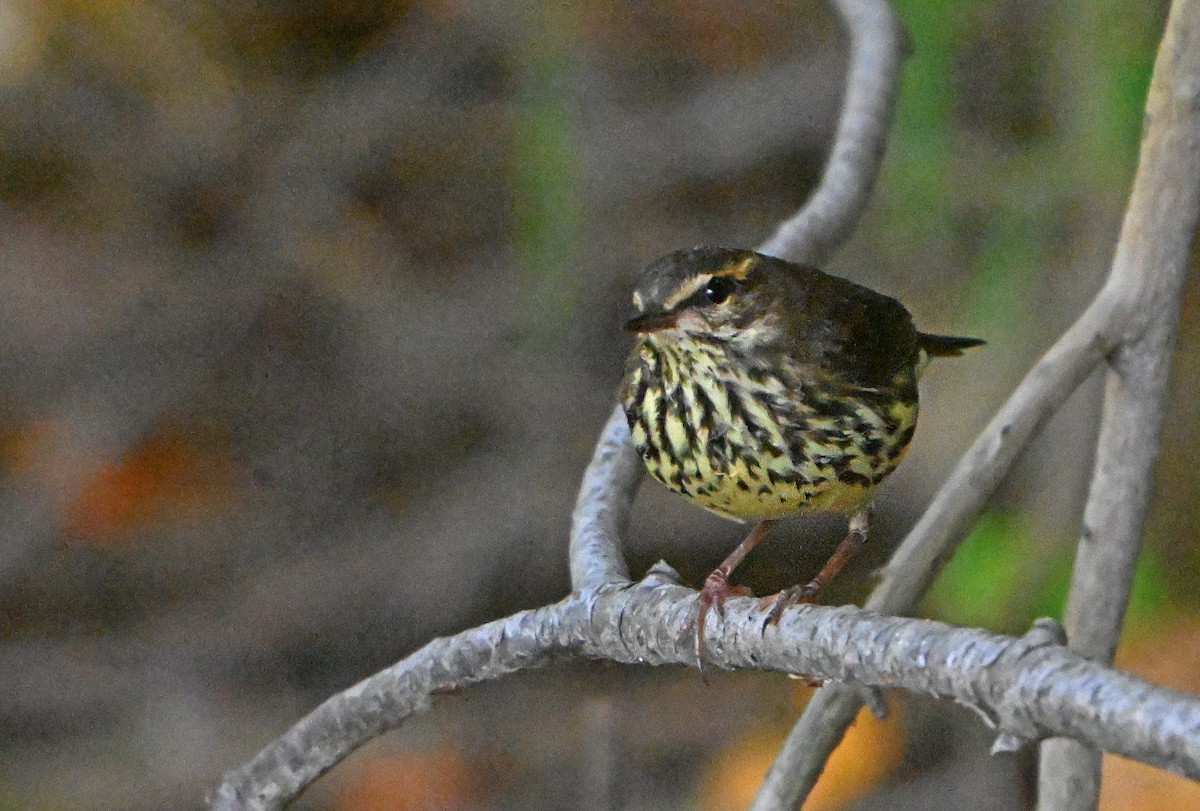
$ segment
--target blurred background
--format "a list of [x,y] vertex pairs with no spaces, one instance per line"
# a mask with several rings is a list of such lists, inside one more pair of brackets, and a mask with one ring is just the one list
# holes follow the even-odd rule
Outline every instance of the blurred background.
[[[630,340],[621,330],[636,269],[664,252],[700,243],[752,247],[801,203],[819,175],[839,107],[845,52],[837,21],[821,2],[508,3],[484,0],[0,0],[0,717],[0,809],[197,809],[220,778],[323,699],[439,636],[566,594],[566,539],[576,486],[612,402]],[[869,552],[827,593],[827,602],[857,601],[954,462],[1032,362],[1081,310],[1106,273],[1135,162],[1148,76],[1165,15],[1165,2],[1009,0],[978,4],[909,0],[898,4],[913,40],[882,178],[856,236],[829,269],[905,300],[924,330],[986,337],[988,347],[934,367],[923,382],[923,416],[911,454],[882,491]],[[550,668],[439,700],[432,711],[353,755],[297,802],[302,809],[742,809],[809,689],[777,674],[716,674],[706,686],[693,670],[593,664]],[[1006,484],[921,609],[930,616],[1012,633],[1061,608],[1092,452],[1099,391],[1096,378],[1076,395]],[[1031,801],[1033,757],[988,756],[989,734],[970,712],[896,694],[889,721],[859,720],[808,809],[1026,808]],[[1196,546],[1200,293],[1194,281],[1187,291],[1157,489],[1121,663],[1160,681],[1200,691],[1200,547]],[[627,545],[636,572],[663,557],[697,585],[741,533],[649,483],[642,488]],[[738,574],[760,594],[809,578],[843,534],[838,519],[793,520],[763,543]],[[1107,769],[1106,809],[1182,807],[1200,803],[1194,784],[1113,758]]]

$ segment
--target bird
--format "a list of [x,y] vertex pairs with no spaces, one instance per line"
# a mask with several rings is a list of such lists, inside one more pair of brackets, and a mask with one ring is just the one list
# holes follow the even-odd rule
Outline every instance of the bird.
[[667,254],[644,268],[631,297],[637,313],[625,327],[638,338],[627,360],[619,394],[633,443],[651,477],[694,504],[727,519],[754,524],[749,533],[705,580],[695,608],[695,655],[703,671],[705,621],[711,608],[721,614],[726,598],[751,592],[730,583],[730,575],[776,520],[807,512],[837,512],[848,516],[848,534],[811,581],[784,590],[763,604],[772,606],[767,622],[778,622],[784,607],[812,601],[865,543],[869,532],[871,499],[876,488],[900,463],[914,434],[918,412],[918,379],[931,358],[956,356],[984,340],[918,332],[908,311],[898,300],[809,266],[748,250],[703,246]]

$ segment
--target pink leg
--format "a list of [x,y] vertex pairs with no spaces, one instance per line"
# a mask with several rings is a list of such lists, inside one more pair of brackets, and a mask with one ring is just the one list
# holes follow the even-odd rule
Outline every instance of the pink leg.
[[803,586],[795,586],[784,590],[774,597],[771,613],[767,620],[768,624],[776,624],[787,607],[799,603],[814,603],[818,595],[866,543],[869,528],[870,512],[869,508],[860,511],[851,516],[847,534],[833,554],[814,578]]
[[723,603],[729,596],[747,596],[751,594],[748,588],[729,585],[728,579],[732,572],[767,532],[773,521],[761,521],[754,526],[750,532],[724,561],[707,577],[698,597],[697,610],[695,649],[698,667],[703,672],[704,636],[706,616],[710,608],[716,607],[717,613],[723,615]]

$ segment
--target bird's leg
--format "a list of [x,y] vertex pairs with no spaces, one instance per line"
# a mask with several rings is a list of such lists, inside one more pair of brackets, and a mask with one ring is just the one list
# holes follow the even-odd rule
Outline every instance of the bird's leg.
[[706,616],[710,608],[715,607],[723,617],[723,603],[729,596],[747,596],[751,594],[748,588],[729,585],[728,579],[732,572],[768,531],[772,521],[759,521],[733,551],[706,579],[697,599],[697,608],[695,650],[699,669],[703,670],[704,633]]
[[787,607],[799,603],[813,603],[823,589],[844,567],[865,544],[868,534],[870,518],[870,508],[865,508],[851,516],[846,536],[816,576],[806,584],[785,589],[773,598],[771,612],[767,620],[768,624],[776,624]]

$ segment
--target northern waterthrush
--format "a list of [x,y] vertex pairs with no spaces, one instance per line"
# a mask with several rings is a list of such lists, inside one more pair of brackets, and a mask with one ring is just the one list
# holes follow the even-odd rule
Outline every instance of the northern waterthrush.
[[873,489],[898,465],[914,433],[918,410],[917,380],[930,356],[954,356],[982,340],[919,333],[905,307],[894,299],[819,270],[749,251],[702,247],[666,255],[645,269],[632,296],[639,313],[626,326],[641,337],[628,359],[620,396],[637,449],[652,477],[699,506],[726,518],[757,522],[752,531],[707,579],[699,597],[696,627],[697,653],[702,662],[704,623],[709,608],[747,590],[729,586],[729,575],[776,519],[808,511],[837,511],[850,516],[848,535],[814,579],[775,597],[773,619],[792,602],[812,600],[866,540]]

